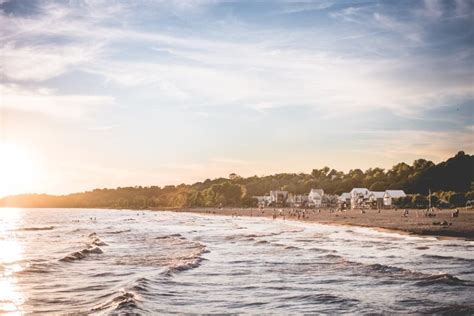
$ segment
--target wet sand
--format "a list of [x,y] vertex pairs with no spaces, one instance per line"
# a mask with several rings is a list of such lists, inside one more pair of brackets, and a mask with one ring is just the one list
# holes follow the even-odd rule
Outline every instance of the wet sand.
[[[232,216],[255,216],[272,218],[274,210],[279,214],[281,209],[283,216],[277,215],[276,220],[300,220],[308,222],[314,222],[326,224],[352,225],[356,226],[369,227],[384,230],[420,235],[428,235],[442,237],[455,237],[474,240],[474,210],[468,210],[460,209],[459,217],[455,218],[451,217],[453,210],[439,210],[435,211],[436,217],[427,217],[423,216],[423,210],[410,209],[407,217],[403,216],[404,210],[400,209],[396,210],[390,209],[381,210],[380,213],[376,210],[367,210],[363,213],[357,209],[340,212],[332,212],[328,209],[321,209],[320,214],[317,210],[307,209],[305,219],[299,218],[295,215],[291,216],[289,215],[292,208],[265,208],[263,213],[256,208],[189,208],[187,209],[175,209],[172,211],[181,212],[190,212],[206,214],[212,214]],[[434,223],[440,223],[444,221],[448,222],[448,225],[437,225]]]

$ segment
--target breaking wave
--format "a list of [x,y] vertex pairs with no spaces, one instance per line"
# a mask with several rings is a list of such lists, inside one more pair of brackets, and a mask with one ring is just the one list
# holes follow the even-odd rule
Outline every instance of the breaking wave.
[[187,270],[198,267],[205,259],[201,256],[208,251],[205,245],[197,241],[191,241],[177,233],[157,236],[150,236],[146,237],[140,241],[140,245],[148,245],[144,249],[137,251],[137,255],[131,256],[126,255],[115,258],[115,264],[120,265],[133,265],[163,268],[162,275],[171,275],[174,273]]
[[89,237],[86,247],[78,251],[73,252],[67,255],[58,261],[67,262],[72,262],[83,259],[87,257],[92,254],[103,254],[103,250],[98,246],[107,246],[108,244],[103,241],[99,238],[95,232],[90,234],[89,233],[88,239]]
[[135,310],[141,310],[140,305],[139,307],[140,300],[139,296],[135,293],[131,291],[122,290],[121,293],[118,294],[104,303],[100,304],[92,309],[91,312],[98,312],[108,310],[116,312],[131,312]]
[[366,264],[349,261],[342,259],[342,264],[350,266],[357,271],[366,275],[378,276],[379,275],[386,275],[398,279],[404,279],[408,281],[413,281],[416,286],[429,286],[438,284],[466,286],[472,287],[474,286],[474,282],[461,279],[448,273],[430,274],[411,270],[395,266],[380,264]]

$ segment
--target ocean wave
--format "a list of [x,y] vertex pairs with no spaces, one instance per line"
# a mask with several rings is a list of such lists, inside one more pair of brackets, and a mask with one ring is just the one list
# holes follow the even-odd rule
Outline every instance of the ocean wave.
[[308,250],[321,253],[336,252],[338,251],[334,250],[331,250],[320,248],[315,247],[311,248]]
[[106,232],[106,234],[120,234],[124,233],[131,232],[131,229],[124,229],[126,230],[121,230]]
[[200,245],[196,250],[188,254],[188,255],[177,258],[168,262],[167,267],[163,274],[169,275],[174,273],[188,270],[199,267],[205,259],[201,256],[207,251],[204,245]]
[[330,254],[326,254],[328,255],[324,255],[323,257],[328,259],[339,260],[344,260],[343,257],[339,256],[340,255]]
[[474,260],[472,259],[465,258],[459,257],[449,256],[435,255],[423,254],[422,257],[430,259],[439,260],[444,260],[455,261],[464,262],[472,264],[474,264]]
[[91,309],[91,312],[98,312],[107,310],[111,310],[115,312],[122,312],[127,311],[129,312],[134,311],[141,310],[140,305],[139,307],[140,300],[139,296],[135,293],[131,291],[122,290],[120,293],[104,303],[97,306]]
[[314,239],[309,239],[303,238],[301,239],[297,239],[294,241],[299,242],[305,243],[310,242],[314,242]]
[[78,251],[73,252],[60,259],[59,261],[66,262],[72,262],[83,259],[87,257],[92,254],[103,254],[103,250],[98,246],[104,246],[108,245],[108,244],[102,241],[94,231],[93,233],[92,233],[88,235],[89,239],[88,243],[87,243],[86,247]]
[[474,313],[474,306],[472,305],[467,305],[453,304],[451,305],[431,308],[421,311],[421,313],[429,315],[435,315],[433,314],[440,315],[473,315]]
[[42,227],[26,227],[15,229],[15,231],[41,231],[52,230],[56,227],[54,226],[46,226]]
[[385,275],[395,279],[402,279],[415,282],[415,286],[427,286],[439,284],[450,285],[468,286],[470,287],[474,286],[474,282],[460,279],[459,278],[448,273],[430,274],[395,266],[376,263],[377,264],[367,264],[349,261],[343,259],[341,263],[347,266],[348,265],[357,271],[358,270],[367,275],[379,276],[380,275]]
[[93,254],[99,254],[103,253],[102,249],[98,247],[94,247],[90,248],[85,248],[79,251],[74,252],[62,258],[60,261],[67,262],[71,262],[82,259],[86,258],[88,255]]
[[116,256],[113,261],[117,265],[131,265],[153,267],[164,269],[158,274],[167,275],[171,275],[174,273],[191,269],[197,267],[205,260],[202,255],[209,252],[204,244],[197,241],[192,241],[177,233],[158,236],[143,236],[139,240],[135,240],[137,247],[143,249],[132,256],[128,255]]
[[147,292],[148,292],[148,288],[150,283],[150,280],[146,278],[143,277],[136,280],[135,283],[132,288],[134,291],[142,293]]
[[24,275],[33,274],[40,273],[38,274],[49,273],[55,270],[54,269],[54,268],[57,263],[56,263],[48,261],[44,262],[29,262],[24,268],[14,274],[20,276]]
[[155,237],[155,239],[171,239],[176,238],[180,239],[184,239],[186,238],[182,236],[182,235],[178,233],[173,233],[175,234],[172,234],[160,236]]
[[296,301],[309,304],[339,304],[345,307],[353,306],[359,303],[360,301],[356,299],[339,296],[325,293],[319,294],[306,294],[294,296],[288,296],[283,298],[283,300]]
[[439,274],[427,275],[416,282],[415,285],[420,286],[429,286],[438,284],[451,285],[456,285],[474,287],[474,282],[469,281],[460,279],[448,273],[443,273]]

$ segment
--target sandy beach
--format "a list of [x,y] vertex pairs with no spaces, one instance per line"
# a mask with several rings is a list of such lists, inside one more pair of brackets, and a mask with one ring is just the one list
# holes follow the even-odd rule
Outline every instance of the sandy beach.
[[[454,210],[448,209],[435,211],[436,217],[424,217],[423,210],[412,209],[408,210],[408,216],[404,217],[404,210],[400,209],[396,210],[391,209],[377,210],[365,210],[365,214],[358,209],[333,212],[328,209],[320,209],[319,213],[317,209],[308,209],[305,213],[305,219],[302,219],[300,210],[300,219],[295,213],[292,208],[266,208],[262,211],[256,208],[186,208],[182,209],[175,209],[172,211],[181,212],[191,212],[207,214],[212,214],[232,216],[255,216],[273,218],[274,210],[277,215],[276,220],[280,221],[285,220],[297,220],[327,224],[351,225],[356,226],[367,227],[404,233],[442,237],[454,237],[474,240],[474,210],[466,210],[460,209],[460,216],[453,218],[451,215]],[[439,225],[446,220],[447,225]]]

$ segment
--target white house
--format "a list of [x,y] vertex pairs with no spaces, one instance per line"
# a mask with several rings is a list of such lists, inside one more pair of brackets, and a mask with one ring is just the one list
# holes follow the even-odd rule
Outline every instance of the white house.
[[324,194],[324,190],[322,189],[311,189],[310,193],[308,195],[308,204],[311,206],[315,207],[319,207],[322,205],[322,201]]
[[383,197],[383,202],[385,206],[392,206],[393,199],[401,198],[406,196],[405,192],[402,190],[386,190]]
[[344,192],[338,197],[338,201],[340,205],[344,207],[348,207],[350,205],[351,201],[351,194],[348,192]]
[[366,188],[353,188],[350,193],[351,197],[351,206],[354,210],[354,208],[359,207],[365,204],[365,203],[368,199],[370,191]]
[[267,206],[269,204],[269,200],[270,196],[266,195],[264,196],[253,196],[253,198],[257,200],[258,204],[258,206],[263,207]]
[[384,204],[384,198],[385,192],[383,191],[371,191],[369,194],[368,200],[371,206],[374,206],[378,208],[382,208]]
[[287,205],[293,207],[304,207],[308,202],[308,195],[301,195],[289,194],[286,203],[287,201]]
[[285,203],[288,197],[288,191],[274,190],[272,191],[270,191],[270,204],[277,205],[281,205]]
[[322,198],[322,206],[324,207],[328,207],[337,206],[339,201],[339,196],[335,195],[328,194],[324,194]]

